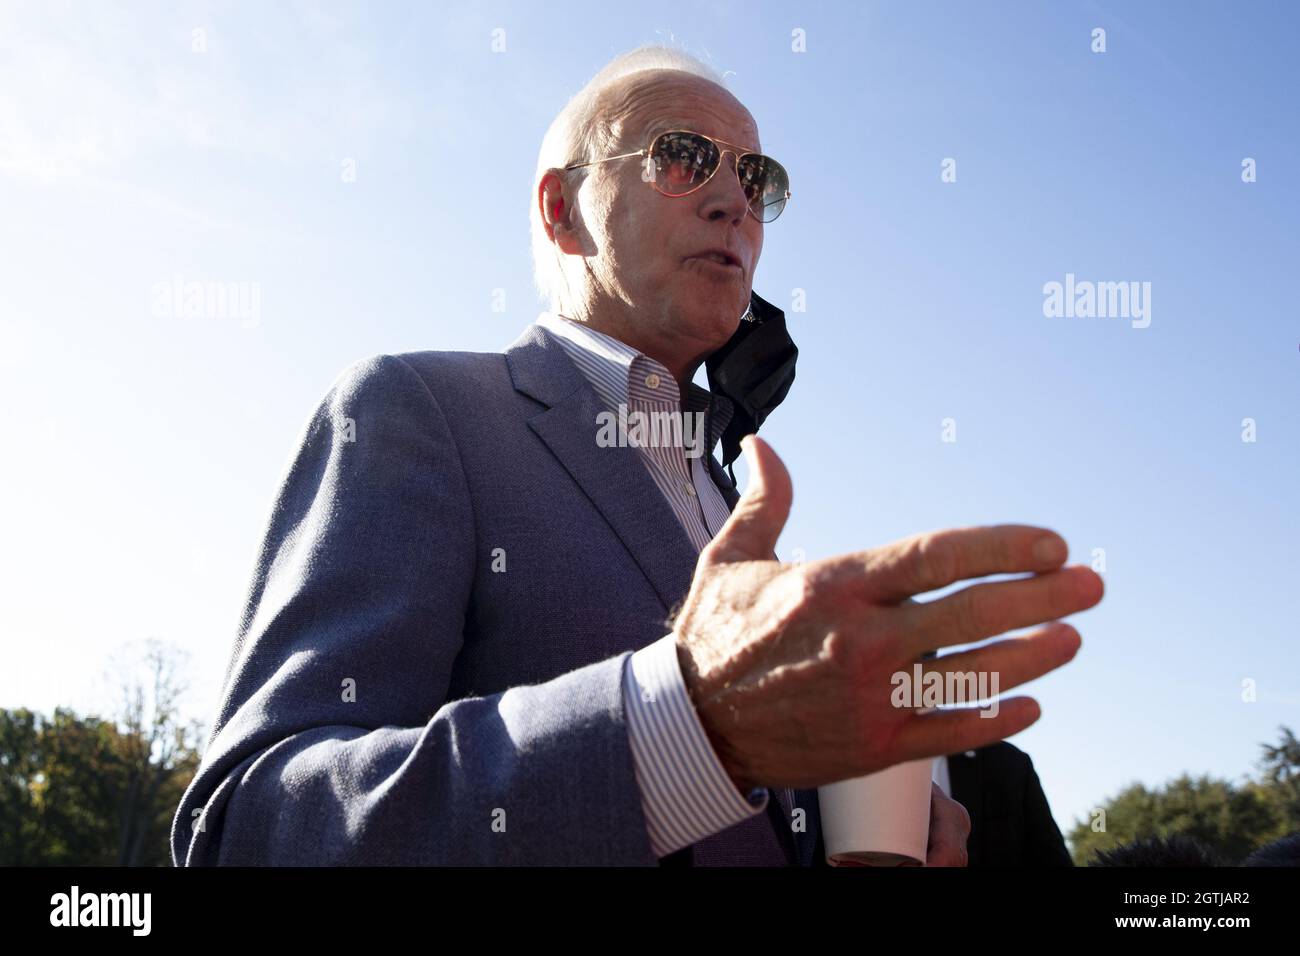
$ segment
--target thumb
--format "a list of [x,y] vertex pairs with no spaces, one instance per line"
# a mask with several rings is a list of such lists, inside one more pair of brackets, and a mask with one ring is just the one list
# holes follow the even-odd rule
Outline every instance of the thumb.
[[776,543],[790,513],[793,491],[790,476],[782,461],[765,441],[755,435],[747,435],[741,442],[749,468],[749,477],[745,491],[722,528],[700,555],[704,563],[727,563],[751,560],[773,560]]

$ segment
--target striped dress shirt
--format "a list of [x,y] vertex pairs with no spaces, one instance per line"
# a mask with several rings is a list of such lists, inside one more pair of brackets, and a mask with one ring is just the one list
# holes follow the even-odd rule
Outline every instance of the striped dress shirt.
[[[743,798],[713,750],[691,702],[679,667],[674,634],[670,634],[629,656],[624,676],[624,698],[631,748],[652,850],[660,858],[765,811],[770,793],[765,787],[754,788]],[[554,313],[542,312],[537,321],[553,333],[617,423],[636,420],[635,411],[665,423],[664,413],[682,416],[681,432],[671,431],[669,441],[649,430],[619,432],[642,453],[640,458],[697,550],[702,550],[728,519],[731,510],[711,477],[704,455],[710,455],[733,414],[731,401],[691,382],[683,403],[678,384],[664,365],[632,347],[589,326]]]

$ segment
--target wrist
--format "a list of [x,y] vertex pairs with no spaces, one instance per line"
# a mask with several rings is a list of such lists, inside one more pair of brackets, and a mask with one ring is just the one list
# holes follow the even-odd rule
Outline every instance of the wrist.
[[729,744],[714,728],[711,709],[705,705],[698,668],[688,648],[674,635],[675,645],[679,666],[688,697],[712,748],[720,763],[742,798],[749,801],[752,791],[762,786],[752,780],[740,769],[739,762],[735,760]]

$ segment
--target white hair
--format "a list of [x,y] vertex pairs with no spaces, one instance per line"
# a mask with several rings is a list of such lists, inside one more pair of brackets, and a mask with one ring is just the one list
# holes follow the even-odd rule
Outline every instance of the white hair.
[[[725,88],[725,79],[706,63],[678,49],[651,43],[620,55],[608,63],[571,99],[552,121],[542,141],[532,185],[529,210],[534,281],[539,298],[554,312],[561,307],[561,293],[564,283],[561,255],[547,235],[539,208],[537,190],[545,170],[601,158],[616,145],[609,118],[602,106],[602,95],[608,87],[630,74],[652,70],[675,70],[701,77]],[[587,168],[570,171],[564,175],[576,177],[586,173]]]

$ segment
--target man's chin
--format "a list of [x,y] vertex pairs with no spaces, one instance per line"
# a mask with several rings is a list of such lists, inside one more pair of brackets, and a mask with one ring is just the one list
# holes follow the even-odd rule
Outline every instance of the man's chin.
[[683,325],[691,330],[694,336],[716,348],[728,341],[738,328],[744,309],[732,310],[728,308],[704,307],[698,304],[693,304],[683,310]]

